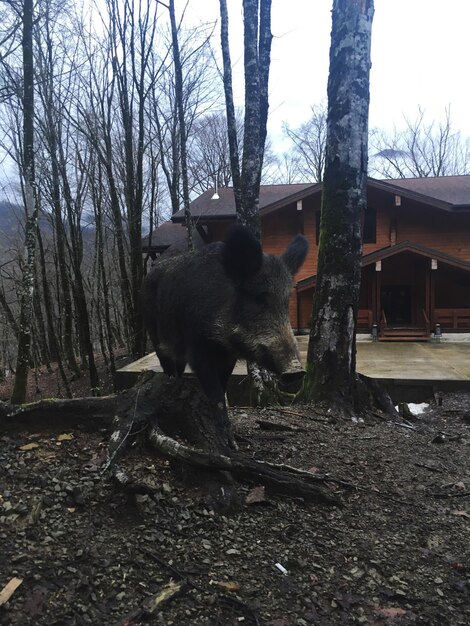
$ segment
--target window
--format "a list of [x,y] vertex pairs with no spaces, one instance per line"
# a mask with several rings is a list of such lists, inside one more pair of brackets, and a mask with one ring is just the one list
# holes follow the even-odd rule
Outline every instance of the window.
[[376,243],[376,209],[369,207],[367,207],[364,213],[363,232],[363,243]]

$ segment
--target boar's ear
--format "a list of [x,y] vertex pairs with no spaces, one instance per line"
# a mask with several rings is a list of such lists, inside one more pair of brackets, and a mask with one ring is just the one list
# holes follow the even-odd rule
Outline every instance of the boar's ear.
[[243,280],[248,278],[258,272],[261,267],[263,260],[262,248],[260,243],[245,226],[238,225],[232,228],[229,232],[222,250],[222,260],[225,270],[230,277],[235,280]]
[[293,240],[282,255],[282,259],[292,276],[295,275],[302,265],[306,257],[308,250],[308,241],[304,236],[299,234]]

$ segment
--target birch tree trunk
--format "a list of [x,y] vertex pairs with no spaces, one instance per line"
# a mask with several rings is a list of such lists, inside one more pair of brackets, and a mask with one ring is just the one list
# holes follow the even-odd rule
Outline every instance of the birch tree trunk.
[[169,0],[169,8],[172,37],[172,46],[175,74],[175,95],[179,128],[180,150],[181,169],[184,211],[188,250],[194,250],[193,239],[193,226],[190,208],[187,157],[187,138],[183,96],[183,83],[182,66],[178,38],[178,31],[175,14],[174,0]]
[[236,210],[237,216],[241,213],[242,207],[240,173],[239,150],[236,117],[233,94],[232,73],[231,58],[229,44],[229,24],[227,3],[226,0],[220,0],[221,32],[221,44],[223,63],[223,79],[226,107],[227,128],[228,136],[231,170],[233,185]]
[[247,226],[257,238],[261,240],[261,230],[259,214],[259,193],[266,136],[268,109],[268,89],[271,43],[271,0],[243,0],[245,100],[244,138],[241,171],[239,165],[238,148],[232,86],[232,75],[228,36],[228,14],[226,0],[220,0],[221,28],[221,35],[224,75],[224,86],[226,102],[230,156],[238,222]]
[[[226,0],[220,0],[222,58],[231,169],[237,217],[237,221],[248,227],[255,237],[261,241],[261,222],[259,214],[259,196],[267,128],[267,121],[269,104],[268,91],[272,35],[271,30],[271,0],[243,0],[245,104],[243,148],[241,171],[240,166],[236,120],[233,97],[232,74],[228,34],[228,12]],[[258,395],[258,403],[275,399],[278,391],[272,375],[253,362],[247,362],[247,369]]]
[[305,386],[306,398],[321,402],[343,414],[353,414],[356,394],[356,343],[355,330],[360,286],[362,246],[361,235],[361,218],[366,205],[370,55],[372,22],[374,9],[373,0],[333,0],[329,79],[328,84],[328,107],[326,161],[323,186],[317,284],[314,298]]
[[31,329],[32,325],[36,243],[37,231],[38,211],[35,196],[34,145],[34,74],[33,51],[33,0],[23,0],[23,38],[22,42],[23,56],[23,161],[24,195],[26,214],[25,243],[25,255],[21,287],[19,330],[15,379],[11,400],[15,404],[24,403],[26,395],[27,382],[31,352]]

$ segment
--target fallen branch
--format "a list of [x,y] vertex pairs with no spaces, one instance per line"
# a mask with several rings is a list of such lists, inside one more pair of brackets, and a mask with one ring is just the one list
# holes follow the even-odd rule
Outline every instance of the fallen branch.
[[459,493],[432,493],[431,495],[436,498],[444,499],[458,497],[469,497],[470,495],[470,491],[463,491]]
[[415,431],[418,429],[410,424],[403,422],[394,422],[394,425],[411,430]]
[[311,415],[307,415],[304,413],[302,413],[281,407],[276,407],[276,411],[290,416],[299,417],[305,420],[311,421],[315,421],[321,423],[328,423],[330,419],[323,419],[314,417]]
[[441,473],[445,472],[444,471],[444,470],[428,465],[424,463],[419,463],[417,462],[413,464],[415,465],[415,466],[423,468],[428,470],[432,472]]
[[119,396],[92,397],[69,399],[47,399],[23,405],[16,405],[0,402],[0,431],[13,431],[32,427],[39,430],[60,429],[81,426],[88,430],[98,430],[102,428],[108,428],[111,424],[117,407],[122,401],[126,394]]

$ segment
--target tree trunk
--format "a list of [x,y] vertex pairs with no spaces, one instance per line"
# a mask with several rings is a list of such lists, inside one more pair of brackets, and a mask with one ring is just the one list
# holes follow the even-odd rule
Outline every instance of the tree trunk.
[[[220,0],[221,28],[221,37],[224,72],[224,86],[231,167],[237,218],[240,223],[248,227],[257,239],[261,240],[261,222],[259,214],[259,194],[267,128],[267,120],[269,103],[268,95],[271,43],[271,0],[243,0],[244,18],[244,54],[245,100],[244,135],[241,173],[239,163],[236,121],[233,100],[232,75],[228,36],[228,14],[226,0]],[[264,381],[273,379],[268,373],[261,371],[256,363],[248,363],[248,373],[255,382],[259,397],[277,399],[278,393],[276,384],[266,386]]]
[[183,194],[183,203],[185,218],[185,224],[187,232],[187,238],[188,250],[193,250],[193,226],[190,208],[188,176],[187,159],[187,139],[183,97],[183,84],[182,67],[179,46],[174,4],[174,0],[169,0],[169,7],[172,37],[172,44],[175,73],[175,95],[179,128],[180,150],[181,170]]
[[38,210],[35,195],[34,144],[34,74],[33,51],[33,0],[24,0],[23,7],[23,146],[23,165],[24,189],[26,215],[25,240],[25,261],[23,267],[23,274],[20,289],[20,314],[16,372],[11,402],[19,404],[25,401],[31,350],[31,328],[32,324],[35,262]]
[[[98,159],[94,168],[91,169],[91,174],[94,182],[91,185],[92,202],[94,212],[96,228],[95,244],[97,268],[96,275],[96,279],[99,292],[97,294],[97,308],[99,316],[103,315],[105,323],[105,333],[110,373],[114,382],[116,369],[114,354],[113,336],[110,309],[109,284],[104,258],[104,240],[103,217],[101,209],[102,203],[102,167]],[[101,314],[101,306],[105,310]]]
[[43,292],[48,332],[49,341],[53,355],[58,365],[58,367],[64,386],[67,397],[71,398],[72,394],[69,386],[67,376],[64,370],[60,343],[57,339],[56,330],[54,323],[53,308],[49,285],[47,278],[46,262],[42,239],[40,231],[38,231],[38,244],[40,256],[40,263]]
[[270,28],[271,20],[271,0],[243,0],[244,18],[244,54],[245,100],[244,136],[241,172],[239,168],[238,145],[233,99],[231,65],[228,38],[228,14],[226,0],[220,0],[221,28],[221,36],[224,71],[224,85],[226,104],[230,157],[237,215],[237,220],[248,227],[257,238],[261,240],[261,227],[259,213],[259,192],[266,136],[268,108],[268,87],[271,43],[272,37]]
[[81,375],[74,352],[73,313],[72,300],[70,290],[74,288],[69,279],[67,230],[63,220],[62,211],[62,194],[60,182],[58,153],[59,149],[59,127],[61,123],[60,117],[61,113],[56,105],[55,72],[54,52],[51,31],[51,23],[50,6],[46,3],[44,18],[44,29],[38,30],[38,70],[39,80],[38,89],[44,112],[44,118],[40,127],[42,131],[42,138],[48,153],[48,160],[50,164],[50,180],[48,184],[50,188],[50,197],[47,201],[51,204],[53,218],[54,238],[57,251],[57,262],[60,284],[60,290],[59,294],[63,305],[61,316],[63,323],[63,334],[62,339],[66,361],[73,374],[78,377]]
[[233,95],[232,72],[229,43],[228,14],[227,4],[226,0],[220,0],[221,32],[221,44],[223,63],[223,80],[225,96],[227,125],[231,171],[235,200],[236,212],[238,216],[242,210],[240,170],[239,153],[236,118]]
[[17,340],[19,336],[19,329],[17,321],[13,312],[8,302],[4,289],[3,285],[0,285],[0,304],[4,312],[5,317],[8,322],[11,329]]
[[330,55],[330,70],[328,82],[328,108],[326,162],[323,187],[317,282],[314,299],[305,385],[307,398],[326,404],[342,413],[351,414],[355,411],[356,383],[356,342],[355,331],[360,287],[362,250],[361,233],[361,220],[366,204],[369,91],[370,54],[373,0],[334,0]]

